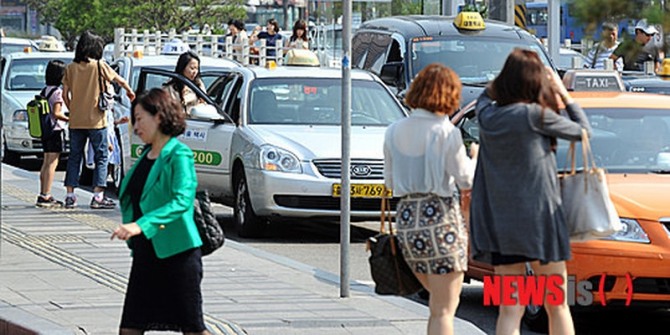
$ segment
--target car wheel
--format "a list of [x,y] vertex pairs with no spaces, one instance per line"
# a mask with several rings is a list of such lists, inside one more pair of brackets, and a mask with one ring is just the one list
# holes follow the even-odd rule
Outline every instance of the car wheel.
[[243,174],[236,180],[235,187],[234,220],[239,237],[261,237],[265,231],[267,226],[267,220],[264,219],[257,216],[254,211],[251,204],[245,176]]
[[19,166],[21,161],[21,155],[16,152],[8,149],[6,145],[6,143],[3,149],[3,160],[2,160],[4,163],[16,166]]

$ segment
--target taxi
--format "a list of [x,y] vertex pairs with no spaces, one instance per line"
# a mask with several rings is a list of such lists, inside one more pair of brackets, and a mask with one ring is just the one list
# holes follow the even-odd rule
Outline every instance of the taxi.
[[398,94],[402,97],[415,76],[427,65],[436,62],[441,63],[453,69],[459,76],[463,85],[462,98],[463,103],[467,103],[479,96],[486,84],[497,76],[510,52],[517,47],[535,50],[546,65],[555,68],[544,48],[536,38],[523,29],[499,21],[485,20],[476,12],[461,12],[457,17],[437,16],[393,16],[366,21],[358,29],[352,39],[352,67],[367,70],[377,75]]
[[634,92],[651,93],[670,95],[670,58],[665,58],[663,62],[658,74],[652,74],[648,75],[642,74],[629,74],[624,77],[625,84],[628,91]]
[[[263,236],[271,221],[286,219],[335,218],[340,216],[341,174],[341,93],[342,73],[341,69],[310,66],[308,59],[295,59],[296,66],[238,67],[218,73],[218,78],[203,92],[181,76],[172,72],[148,68],[142,69],[138,83],[138,89],[151,89],[172,78],[181,80],[206,102],[190,110],[186,132],[179,138],[193,150],[199,187],[208,189],[212,197],[233,208],[235,225],[239,235],[244,237]],[[383,136],[388,125],[407,116],[405,110],[389,89],[375,76],[366,71],[354,70],[350,74],[352,79],[351,148],[351,215],[353,220],[379,218],[380,200],[385,191],[383,180]],[[132,159],[138,158],[143,146],[137,136],[132,136]],[[216,76],[217,71],[203,72],[203,77]]]
[[[568,86],[574,99],[584,109],[592,128],[591,146],[596,165],[606,170],[610,194],[624,229],[608,237],[598,240],[572,243],[572,259],[567,262],[568,275],[575,277],[575,282],[586,281],[591,283],[593,298],[593,309],[605,306],[621,306],[625,308],[648,307],[670,307],[670,208],[667,203],[670,192],[670,97],[662,95],[623,92],[621,88],[608,91],[581,90],[579,86]],[[471,142],[478,138],[474,106],[469,106],[457,114],[453,120]],[[546,313],[536,306],[528,306],[524,321],[533,329],[546,330]],[[492,268],[486,264],[470,261],[467,278],[482,280],[483,276],[492,274]],[[556,156],[558,170],[568,169],[567,158],[568,142],[559,139]],[[587,82],[583,76],[579,82]],[[598,77],[593,77],[590,81],[597,81]],[[578,157],[577,165],[583,164]],[[612,83],[617,79],[609,78]]]
[[70,52],[51,52],[47,53],[39,52],[19,52],[6,55],[2,58],[1,89],[2,134],[3,138],[3,161],[10,164],[19,164],[23,156],[42,155],[42,143],[40,139],[31,137],[28,130],[26,104],[44,88],[46,67],[49,61],[56,59],[62,60],[66,64],[70,63],[75,55]]
[[[168,71],[174,71],[179,55],[144,55],[141,51],[136,51],[132,55],[119,57],[110,64],[111,68],[115,71],[129,83],[130,87],[137,91],[138,81],[140,70],[147,67],[161,69]],[[120,159],[120,164],[111,164],[108,168],[114,188],[118,191],[121,181],[126,171],[131,167],[130,156],[130,136],[131,130],[128,124],[120,124],[115,127],[115,134],[119,143],[120,151],[119,155]],[[120,85],[113,83],[115,93],[114,98],[116,102],[113,107],[114,119],[117,120],[124,116],[130,116],[130,110],[131,102],[128,98],[125,91]],[[240,64],[230,60],[201,56],[201,70],[223,70],[238,66]],[[93,171],[93,166],[85,166],[81,173],[80,184],[89,186],[92,181]],[[213,79],[203,78],[205,85],[211,83]],[[159,86],[162,82],[151,84]]]

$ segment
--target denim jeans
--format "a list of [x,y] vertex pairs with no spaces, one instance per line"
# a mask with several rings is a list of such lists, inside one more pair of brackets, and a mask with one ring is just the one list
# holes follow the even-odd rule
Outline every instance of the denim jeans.
[[82,163],[87,138],[93,147],[95,167],[93,175],[93,186],[105,188],[107,184],[108,158],[108,152],[107,127],[99,129],[70,129],[69,133],[70,139],[70,152],[67,163],[65,182],[65,187],[78,187]]

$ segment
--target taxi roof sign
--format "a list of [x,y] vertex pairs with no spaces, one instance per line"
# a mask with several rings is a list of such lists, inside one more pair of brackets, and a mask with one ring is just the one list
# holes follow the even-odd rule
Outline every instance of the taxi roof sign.
[[469,30],[473,31],[480,30],[485,30],[485,23],[480,13],[478,12],[460,12],[453,21],[456,28],[464,30]]
[[619,92],[625,91],[625,87],[618,71],[590,70],[568,70],[563,77],[563,81],[566,87],[570,91],[597,91],[602,92],[606,91]]
[[670,77],[670,58],[667,58],[663,59],[661,68],[660,69],[658,75],[662,77]]

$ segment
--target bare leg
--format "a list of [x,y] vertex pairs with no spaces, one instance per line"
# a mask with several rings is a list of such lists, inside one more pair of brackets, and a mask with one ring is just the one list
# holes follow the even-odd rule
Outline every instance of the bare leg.
[[[499,305],[499,312],[496,324],[496,335],[520,335],[520,328],[521,320],[523,316],[525,307],[521,305],[518,304],[514,305]],[[514,264],[494,266],[494,271],[496,275],[525,275],[526,270],[525,263],[516,263]]]
[[436,275],[432,274],[426,275],[418,275],[417,277],[424,285],[430,293],[429,303],[430,315],[427,331],[428,335],[450,335],[454,334],[454,320],[456,311],[460,300],[460,296],[464,274],[463,272],[453,272],[443,275]]
[[[555,305],[545,304],[545,309],[546,309],[549,322],[549,334],[556,335],[574,335],[575,331],[573,321],[566,297],[560,305]],[[538,261],[531,264],[536,274],[541,275],[561,275],[563,278],[563,284],[561,287],[563,292],[567,292],[567,271],[565,262],[552,262],[542,266]]]
[[40,193],[47,195],[51,193],[51,188],[55,174],[55,171],[58,164],[59,153],[45,153],[42,166],[40,172]]

